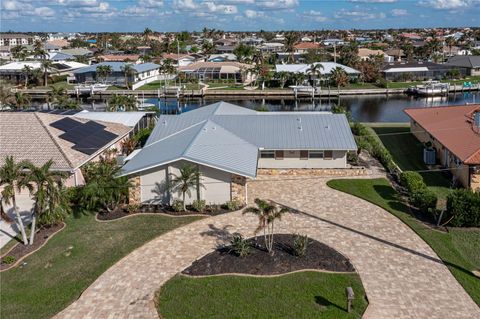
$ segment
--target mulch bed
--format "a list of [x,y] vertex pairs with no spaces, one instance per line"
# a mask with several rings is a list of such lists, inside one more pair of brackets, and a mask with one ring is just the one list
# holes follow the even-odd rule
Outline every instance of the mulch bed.
[[264,243],[263,236],[249,239],[251,246],[250,254],[243,258],[238,256],[232,251],[230,246],[220,248],[196,261],[181,273],[193,276],[204,276],[222,274],[235,273],[255,275],[277,275],[307,269],[313,269],[336,272],[355,272],[354,268],[347,258],[332,248],[313,239],[309,239],[309,243],[306,256],[301,257],[295,256],[293,248],[294,235],[286,234],[276,234],[274,237],[274,255],[272,256],[268,253],[264,247]]
[[[20,242],[13,247],[10,251],[3,255],[0,264],[0,270],[4,270],[8,269],[12,267],[20,260],[25,256],[37,250],[50,238],[63,228],[65,224],[61,223],[59,224],[47,227],[43,227],[36,232],[34,241],[33,245],[24,245],[23,242]],[[4,263],[4,259],[7,255],[15,258],[15,261],[11,263]]]
[[145,206],[134,212],[129,212],[123,208],[119,208],[110,212],[104,211],[98,213],[97,218],[99,220],[105,221],[118,219],[124,217],[137,214],[146,214],[144,213],[153,214],[157,213],[164,214],[174,216],[185,216],[196,215],[215,216],[231,212],[233,211],[222,207],[213,208],[208,206],[203,212],[199,212],[191,210],[189,210],[187,205],[187,211],[183,211],[179,212],[175,211],[169,206],[153,206],[151,207]]

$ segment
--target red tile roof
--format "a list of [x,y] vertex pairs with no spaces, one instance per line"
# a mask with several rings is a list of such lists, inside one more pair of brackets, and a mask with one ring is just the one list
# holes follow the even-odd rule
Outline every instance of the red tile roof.
[[475,105],[455,106],[449,106],[425,108],[416,108],[406,109],[405,113],[437,140],[465,164],[480,164],[480,128],[475,127],[473,117],[475,112],[480,112],[480,104]]
[[294,48],[298,50],[315,49],[321,48],[319,47],[321,46],[317,43],[307,42],[302,42],[295,44]]

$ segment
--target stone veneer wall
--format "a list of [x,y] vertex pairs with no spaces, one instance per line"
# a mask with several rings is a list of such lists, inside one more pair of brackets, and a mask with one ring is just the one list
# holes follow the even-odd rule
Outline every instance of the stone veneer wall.
[[367,169],[360,167],[354,167],[356,168],[336,169],[322,169],[318,168],[294,169],[257,169],[257,175],[272,176],[362,176],[370,174]]
[[129,182],[133,185],[129,188],[128,203],[131,204],[140,204],[141,202],[141,181],[140,176],[136,176],[129,179]]
[[232,174],[231,181],[231,200],[235,200],[239,201],[242,205],[246,204],[246,193],[247,189],[246,188],[247,178],[239,175]]

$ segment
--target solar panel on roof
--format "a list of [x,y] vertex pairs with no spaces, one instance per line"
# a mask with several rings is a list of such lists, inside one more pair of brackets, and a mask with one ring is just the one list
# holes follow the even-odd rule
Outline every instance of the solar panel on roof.
[[64,118],[62,119],[57,121],[50,124],[50,126],[63,131],[66,132],[70,130],[71,130],[79,125],[83,124],[82,123],[77,121],[70,118]]
[[82,140],[85,137],[95,134],[102,131],[105,127],[105,126],[92,121],[88,121],[88,122],[81,124],[61,135],[59,137],[75,144]]
[[72,115],[76,114],[80,112],[79,110],[68,110],[62,113],[64,115]]
[[95,133],[84,138],[76,143],[72,148],[85,154],[89,155],[93,154],[101,148],[117,137],[119,135],[106,131],[102,130]]

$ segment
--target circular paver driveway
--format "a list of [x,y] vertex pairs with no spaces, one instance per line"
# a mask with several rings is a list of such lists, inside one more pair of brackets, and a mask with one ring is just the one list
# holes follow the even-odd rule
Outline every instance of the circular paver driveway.
[[[248,184],[249,202],[258,197],[272,200],[295,209],[296,213],[287,215],[277,224],[278,232],[304,233],[335,248],[350,258],[360,275],[370,303],[363,318],[480,318],[480,310],[455,279],[429,246],[404,224],[389,213],[374,205],[349,195],[331,189],[326,186],[326,179],[315,178],[291,179],[280,180],[258,180]],[[251,236],[256,225],[256,218],[237,212],[201,220],[172,231],[155,239],[136,250],[112,267],[100,277],[85,291],[79,299],[59,314],[57,318],[158,318],[153,302],[155,291],[170,278],[188,266],[193,261],[214,249],[216,245],[226,243],[233,232],[240,232],[247,236]]]

